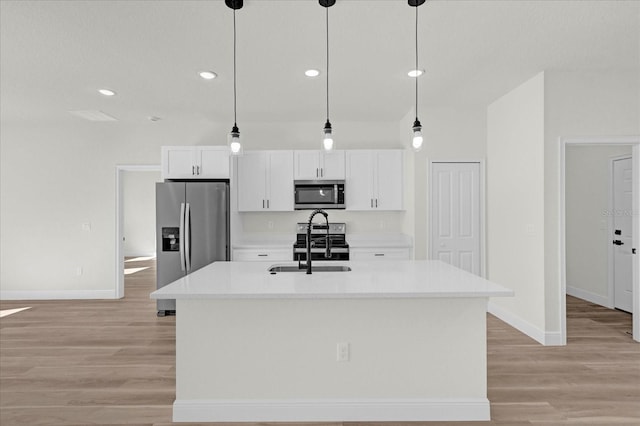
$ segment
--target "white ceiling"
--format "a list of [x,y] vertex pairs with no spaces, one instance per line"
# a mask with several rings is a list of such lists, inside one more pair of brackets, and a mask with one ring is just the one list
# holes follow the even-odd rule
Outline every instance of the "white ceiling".
[[[165,120],[196,119],[217,122],[232,122],[232,12],[221,0],[199,1],[0,1],[0,81],[2,122],[81,120],[68,114],[68,110],[100,110],[125,122],[146,121],[148,116],[158,116]],[[485,105],[541,71],[583,69],[640,71],[640,1],[495,1],[432,1],[419,8],[420,65],[428,71],[420,80],[420,107]],[[245,0],[244,8],[237,12],[238,50],[238,121],[325,121],[325,75],[311,80],[302,74],[307,68],[325,69],[325,11],[316,0]],[[395,121],[405,115],[414,105],[414,81],[406,76],[414,61],[414,10],[404,0],[339,0],[330,10],[330,96],[332,121]],[[217,72],[220,78],[205,82],[196,73],[205,69]],[[101,87],[113,88],[119,95],[109,99],[95,93]]]

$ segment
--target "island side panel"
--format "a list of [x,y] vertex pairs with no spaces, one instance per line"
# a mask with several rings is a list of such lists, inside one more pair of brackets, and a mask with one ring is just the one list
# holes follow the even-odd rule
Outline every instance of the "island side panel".
[[[241,411],[243,403],[271,401],[343,401],[347,403],[357,401],[484,401],[488,419],[488,402],[486,398],[486,298],[412,298],[408,299],[236,299],[178,300],[176,405],[202,402],[205,406],[210,403],[232,401]],[[349,361],[337,361],[338,343],[349,343]],[[222,421],[231,419],[205,417],[190,420]],[[297,419],[244,419],[246,421]]]

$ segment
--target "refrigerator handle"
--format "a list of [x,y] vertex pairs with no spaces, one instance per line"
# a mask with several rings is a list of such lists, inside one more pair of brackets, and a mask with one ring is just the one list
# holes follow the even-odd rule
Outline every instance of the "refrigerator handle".
[[185,203],[181,203],[180,208],[179,231],[179,245],[180,263],[181,271],[186,272],[185,255]]
[[190,217],[190,203],[186,203],[185,222],[185,258],[186,270],[188,274],[191,269],[191,247],[190,238],[191,234]]

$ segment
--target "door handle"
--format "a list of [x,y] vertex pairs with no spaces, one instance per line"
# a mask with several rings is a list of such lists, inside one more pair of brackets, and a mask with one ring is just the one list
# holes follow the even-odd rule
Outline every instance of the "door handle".
[[185,256],[185,228],[184,230],[185,224],[185,203],[181,203],[180,211],[179,230],[179,247],[180,261],[181,271],[186,271]]
[[613,240],[613,244],[616,245],[624,245],[624,243],[620,240]]
[[187,274],[191,271],[191,227],[190,220],[191,222],[190,207],[190,203],[186,203],[185,216],[185,262]]

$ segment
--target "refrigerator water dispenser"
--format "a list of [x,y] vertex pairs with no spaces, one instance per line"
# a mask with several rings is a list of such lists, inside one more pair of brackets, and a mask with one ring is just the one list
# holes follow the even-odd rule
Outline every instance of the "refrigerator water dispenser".
[[162,251],[168,252],[174,251],[176,252],[180,250],[179,227],[162,227]]

